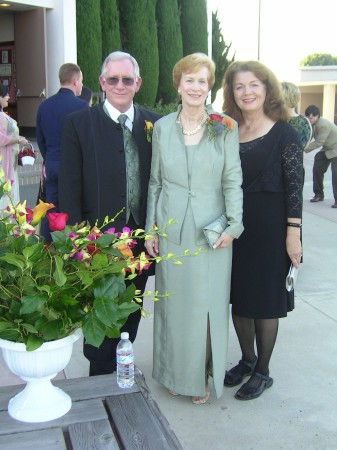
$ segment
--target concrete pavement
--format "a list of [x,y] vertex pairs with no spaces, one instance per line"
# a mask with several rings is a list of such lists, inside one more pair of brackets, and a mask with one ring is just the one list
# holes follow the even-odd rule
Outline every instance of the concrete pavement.
[[[188,397],[173,397],[151,378],[152,364],[152,338],[153,316],[142,320],[134,347],[137,366],[143,371],[152,395],[167,418],[185,450],[282,450],[328,450],[337,449],[337,365],[336,361],[337,335],[337,285],[336,278],[337,210],[330,207],[334,203],[331,186],[331,172],[329,168],[325,178],[325,201],[313,205],[308,201],[312,196],[312,168],[314,153],[305,156],[306,177],[304,191],[303,239],[304,259],[298,278],[296,289],[295,310],[285,319],[280,320],[279,335],[269,368],[275,384],[256,400],[244,402],[237,401],[233,396],[237,388],[226,388],[223,397],[217,401],[211,386],[211,397],[206,405],[193,405]],[[81,341],[75,344],[72,359],[65,371],[66,378],[88,376],[88,364],[81,351]],[[236,336],[231,323],[229,341],[228,367],[234,366],[241,357]],[[10,374],[4,377],[6,370],[0,361],[2,384],[18,383],[18,379]],[[29,193],[25,186],[23,191],[35,198],[34,187]],[[148,285],[149,289],[153,287],[154,280],[151,276]],[[152,310],[151,300],[145,305]]]

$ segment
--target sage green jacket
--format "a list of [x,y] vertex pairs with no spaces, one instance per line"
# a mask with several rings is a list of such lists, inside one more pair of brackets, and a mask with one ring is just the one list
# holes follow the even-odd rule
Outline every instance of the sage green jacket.
[[329,159],[337,157],[337,126],[333,123],[323,117],[319,117],[316,123],[313,127],[313,133],[314,141],[308,144],[304,150],[307,153],[322,147],[320,151],[324,151],[327,158]]
[[[174,219],[175,223],[166,227],[167,239],[178,245],[181,243],[181,231],[189,200],[190,199],[197,233],[197,245],[207,244],[202,229],[224,213],[228,220],[227,233],[235,238],[239,237],[243,230],[242,219],[242,208],[243,196],[241,187],[242,181],[242,173],[239,152],[238,130],[237,123],[231,119],[234,126],[233,131],[226,126],[223,132],[212,140],[209,137],[207,124],[204,130],[204,134],[199,144],[193,148],[193,160],[190,177],[188,172],[185,146],[180,126],[176,121],[179,110],[158,120],[154,125],[153,140],[152,163],[148,194],[146,229],[150,230],[155,223],[160,230],[170,219]],[[208,107],[209,115],[215,112]]]

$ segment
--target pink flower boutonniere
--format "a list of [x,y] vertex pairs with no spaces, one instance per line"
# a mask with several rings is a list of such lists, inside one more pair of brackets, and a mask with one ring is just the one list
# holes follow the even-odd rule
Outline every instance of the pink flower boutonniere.
[[208,119],[206,123],[207,124],[208,132],[208,136],[209,140],[214,140],[216,136],[220,135],[225,129],[227,127],[230,131],[234,130],[234,124],[233,120],[227,117],[224,117],[218,114],[210,114]]
[[147,140],[150,144],[152,140],[153,127],[153,123],[145,120],[145,127],[144,129],[146,134]]

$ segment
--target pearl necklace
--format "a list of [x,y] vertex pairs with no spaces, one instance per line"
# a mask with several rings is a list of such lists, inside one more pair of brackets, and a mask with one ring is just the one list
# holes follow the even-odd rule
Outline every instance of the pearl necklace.
[[195,129],[191,130],[185,130],[183,127],[181,120],[181,112],[180,112],[177,118],[176,123],[178,123],[180,126],[183,134],[189,136],[193,135],[199,132],[203,127],[205,125],[208,118],[208,116],[207,112],[205,112],[201,122],[200,123]]

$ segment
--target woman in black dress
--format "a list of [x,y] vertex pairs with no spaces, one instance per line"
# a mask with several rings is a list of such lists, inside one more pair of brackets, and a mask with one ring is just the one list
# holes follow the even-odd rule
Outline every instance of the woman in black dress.
[[285,280],[291,263],[299,268],[301,256],[301,243],[300,239],[302,208],[303,155],[298,136],[292,126],[287,122],[289,114],[283,100],[281,86],[274,74],[265,66],[257,61],[238,61],[231,64],[225,74],[223,86],[224,90],[224,112],[235,119],[239,124],[240,153],[243,173],[243,190],[244,194],[243,213],[244,232],[233,246],[233,258],[231,297],[233,322],[239,341],[242,353],[242,358],[237,365],[227,372],[224,382],[225,386],[235,386],[241,384],[244,378],[250,376],[249,380],[236,392],[235,397],[241,400],[249,400],[257,397],[274,383],[269,374],[269,363],[277,336],[279,318],[287,316],[287,312],[294,308],[294,293],[286,291]]

